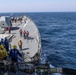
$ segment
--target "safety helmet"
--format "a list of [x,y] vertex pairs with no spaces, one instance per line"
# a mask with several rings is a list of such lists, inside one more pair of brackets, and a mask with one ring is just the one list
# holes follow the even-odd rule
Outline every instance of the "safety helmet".
[[16,49],[18,47],[15,45],[13,45],[13,48]]
[[19,40],[21,40],[20,38]]
[[4,46],[2,45],[0,45],[0,48],[3,49],[4,49]]
[[18,40],[21,41],[21,39]]

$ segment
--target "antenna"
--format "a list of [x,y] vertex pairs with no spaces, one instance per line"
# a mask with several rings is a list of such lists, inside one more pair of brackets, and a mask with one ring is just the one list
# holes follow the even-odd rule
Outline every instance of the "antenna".
[[11,17],[14,13],[11,13],[10,16]]

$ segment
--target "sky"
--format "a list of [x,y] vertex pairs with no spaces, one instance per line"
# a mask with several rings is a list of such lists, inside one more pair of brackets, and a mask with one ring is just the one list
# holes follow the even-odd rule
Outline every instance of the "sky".
[[0,0],[0,12],[76,12],[76,0]]

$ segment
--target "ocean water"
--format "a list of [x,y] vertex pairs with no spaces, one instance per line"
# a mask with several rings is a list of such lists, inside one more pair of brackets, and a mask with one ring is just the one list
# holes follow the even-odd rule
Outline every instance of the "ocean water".
[[[69,68],[76,69],[76,13],[74,12],[51,12],[47,13],[47,12],[45,13],[15,13],[11,16],[16,16],[25,15],[29,17],[34,21],[38,28],[41,36],[42,48],[42,59],[44,59],[48,61],[54,66],[56,67]],[[0,17],[1,16],[5,15],[8,16],[12,13],[0,13]],[[46,54],[46,58],[45,56]]]

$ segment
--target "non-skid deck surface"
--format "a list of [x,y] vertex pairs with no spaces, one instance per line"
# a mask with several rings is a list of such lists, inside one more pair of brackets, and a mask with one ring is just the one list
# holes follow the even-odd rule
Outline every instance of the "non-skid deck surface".
[[[39,41],[38,35],[38,31],[35,25],[31,19],[30,21],[29,17],[26,21],[26,23],[24,23],[24,21],[21,23],[13,23],[13,27],[11,33],[13,36],[11,43],[12,47],[14,44],[18,46],[17,47],[19,50],[18,44],[18,40],[21,39],[23,43],[22,47],[22,51],[25,55],[25,59],[26,58],[26,53],[29,57],[33,57],[38,51],[38,39]],[[24,38],[23,34],[21,38],[20,36],[19,29],[21,28],[23,30],[29,31],[29,38],[28,39],[24,39]],[[30,62],[30,59],[29,60]],[[26,61],[27,60],[25,60],[25,61]]]

